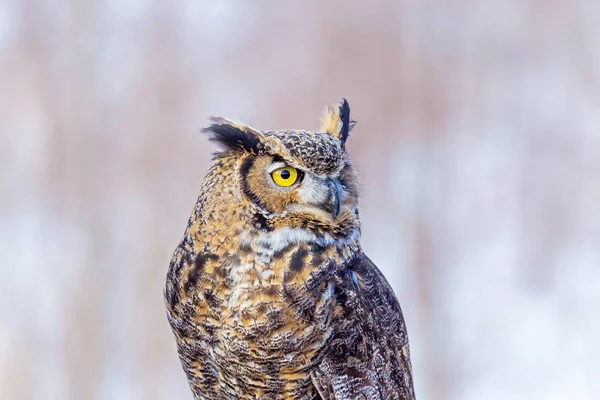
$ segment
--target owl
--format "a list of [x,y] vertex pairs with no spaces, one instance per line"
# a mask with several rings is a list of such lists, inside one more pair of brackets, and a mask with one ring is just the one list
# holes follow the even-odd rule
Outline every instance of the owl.
[[168,269],[164,293],[168,320],[175,337],[178,353],[195,399],[415,399],[407,331],[399,303],[384,276],[361,249],[357,178],[344,145],[354,125],[348,103],[344,98],[338,107],[327,108],[318,131],[302,130],[260,131],[244,124],[221,118],[212,118],[212,125],[203,130],[221,147],[205,179],[182,240],[175,250]]

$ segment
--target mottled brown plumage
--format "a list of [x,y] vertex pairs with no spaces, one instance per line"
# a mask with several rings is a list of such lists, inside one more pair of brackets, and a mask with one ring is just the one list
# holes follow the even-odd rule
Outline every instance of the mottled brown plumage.
[[[414,399],[407,333],[400,307],[392,290],[382,274],[360,249],[357,182],[345,149],[345,142],[353,125],[348,104],[344,99],[339,108],[326,110],[320,131],[280,131],[262,132],[245,125],[218,118],[205,131],[223,147],[206,177],[182,241],[175,251],[169,267],[165,291],[168,318],[175,335],[180,358],[195,399]],[[291,181],[290,172],[297,172],[297,180],[287,188],[278,185],[273,174],[286,168],[283,177]]]

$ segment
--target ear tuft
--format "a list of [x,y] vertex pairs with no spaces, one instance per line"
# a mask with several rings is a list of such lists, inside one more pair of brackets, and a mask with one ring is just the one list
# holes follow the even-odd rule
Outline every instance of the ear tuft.
[[350,132],[355,126],[356,122],[350,118],[350,107],[348,101],[344,98],[343,98],[338,108],[334,109],[329,107],[326,108],[323,114],[319,131],[327,133],[340,140],[344,146]]
[[212,123],[209,127],[203,128],[201,132],[210,134],[210,140],[216,142],[226,150],[235,151],[243,151],[255,153],[260,152],[263,148],[261,140],[262,136],[261,132],[249,126],[220,117],[211,117],[210,120]]

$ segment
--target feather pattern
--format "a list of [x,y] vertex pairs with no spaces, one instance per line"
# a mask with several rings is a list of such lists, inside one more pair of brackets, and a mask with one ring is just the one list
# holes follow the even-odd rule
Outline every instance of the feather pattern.
[[348,265],[343,273],[343,277],[334,295],[344,312],[336,324],[335,334],[319,365],[311,372],[313,383],[317,388],[323,400],[357,399],[362,398],[374,400],[385,399],[415,399],[414,393],[407,332],[400,306],[390,286],[382,274],[366,255],[360,252]]

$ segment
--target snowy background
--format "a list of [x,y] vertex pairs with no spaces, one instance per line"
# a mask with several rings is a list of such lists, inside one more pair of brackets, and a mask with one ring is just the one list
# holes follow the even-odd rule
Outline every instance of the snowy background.
[[0,0],[0,399],[191,399],[163,308],[162,285],[171,253],[181,237],[214,148],[198,131],[212,114],[235,117],[259,128],[316,128],[323,107],[347,96],[358,124],[348,145],[362,182],[363,245],[368,255],[383,269],[401,301],[409,327],[418,400],[600,399],[600,1],[529,0],[447,2],[442,0],[358,2],[338,1],[196,1],[102,0],[76,1]]

